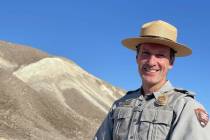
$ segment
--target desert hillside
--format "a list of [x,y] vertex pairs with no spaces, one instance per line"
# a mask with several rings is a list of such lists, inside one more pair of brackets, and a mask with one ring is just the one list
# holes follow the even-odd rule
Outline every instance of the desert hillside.
[[50,55],[46,53],[28,46],[19,45],[1,41],[0,44],[0,140],[90,140],[93,136],[97,128],[105,116],[106,113],[113,102],[115,100],[124,94],[123,90],[113,86],[102,80],[92,75],[81,68],[75,63],[68,59]]

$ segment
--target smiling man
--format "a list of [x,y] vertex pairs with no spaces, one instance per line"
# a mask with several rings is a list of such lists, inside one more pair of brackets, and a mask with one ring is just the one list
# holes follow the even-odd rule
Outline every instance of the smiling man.
[[167,77],[168,70],[172,68],[174,58],[170,58],[170,54],[175,52],[169,49],[171,48],[162,45],[149,43],[145,43],[141,45],[140,45],[137,47],[138,51],[137,58],[137,62],[139,70],[139,72],[141,76],[143,85],[142,85],[144,93],[147,94],[157,91],[164,85],[167,80],[166,75]]
[[137,51],[136,60],[138,66],[138,70],[142,80],[142,84],[140,88],[134,91],[130,91],[124,96],[118,100],[115,101],[108,114],[95,135],[94,140],[210,140],[210,130],[209,117],[203,106],[194,99],[194,94],[187,90],[175,88],[167,78],[167,74],[170,69],[172,69],[174,63],[175,57],[182,57],[190,55],[192,53],[191,49],[181,44],[176,42],[177,36],[177,29],[172,25],[160,20],[154,21],[144,24],[141,29],[141,33],[140,37],[126,39],[122,41],[123,45],[130,49]]

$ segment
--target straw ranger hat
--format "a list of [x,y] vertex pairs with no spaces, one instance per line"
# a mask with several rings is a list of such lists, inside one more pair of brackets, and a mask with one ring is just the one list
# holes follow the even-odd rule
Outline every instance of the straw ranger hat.
[[165,46],[167,46],[171,48],[176,52],[175,56],[179,57],[186,56],[192,54],[192,50],[186,46],[177,42],[177,28],[172,25],[166,22],[159,20],[158,21],[154,21],[147,23],[142,26],[141,31],[140,37],[130,38],[129,38],[122,40],[122,44],[128,48],[134,50],[136,50],[136,46],[143,43],[148,43],[161,44]]

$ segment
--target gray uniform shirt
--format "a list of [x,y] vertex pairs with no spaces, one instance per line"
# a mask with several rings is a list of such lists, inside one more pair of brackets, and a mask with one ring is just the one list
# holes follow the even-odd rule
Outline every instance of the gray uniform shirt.
[[[205,127],[200,120],[201,118],[197,117],[196,113],[196,109],[205,111],[204,107],[195,100],[194,99],[194,95],[189,92],[188,91],[174,88],[168,80],[166,83],[159,91],[147,96],[142,95],[141,89],[134,91],[129,92],[119,100],[115,101],[108,114],[95,135],[94,140],[210,140],[210,122]],[[203,113],[203,118],[208,117],[208,114]]]

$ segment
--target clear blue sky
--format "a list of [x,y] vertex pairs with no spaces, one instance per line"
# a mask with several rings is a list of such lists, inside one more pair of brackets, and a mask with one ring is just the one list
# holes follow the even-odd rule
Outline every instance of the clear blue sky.
[[193,52],[192,56],[184,58],[177,58],[174,68],[169,74],[169,79],[175,86],[185,88],[196,92],[198,100],[203,103],[210,113],[210,82],[209,78],[210,68],[209,56],[210,50],[210,14],[209,1],[201,1],[177,0],[172,1],[164,0],[83,0],[20,0],[16,1],[8,0],[6,1],[1,1],[0,8],[0,39],[16,43],[29,45],[55,55],[67,57],[75,62],[87,71],[100,78],[116,86],[129,90],[138,88],[141,84],[135,61],[135,53],[125,48],[121,44],[121,40],[128,37],[138,36],[142,23],[154,20],[161,19],[169,22],[178,27],[179,32],[178,41],[187,45],[192,48]]

